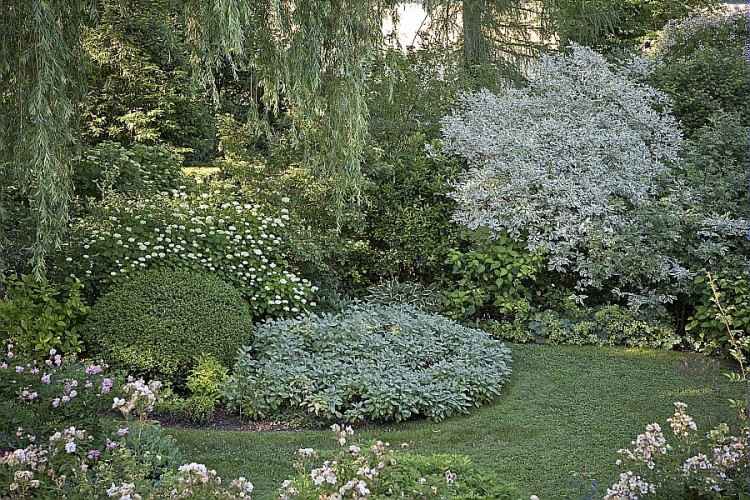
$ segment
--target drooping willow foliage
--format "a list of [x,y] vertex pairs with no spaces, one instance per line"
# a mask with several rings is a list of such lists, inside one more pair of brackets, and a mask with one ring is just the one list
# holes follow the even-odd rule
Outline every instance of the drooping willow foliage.
[[4,195],[9,196],[9,186],[15,186],[28,196],[29,212],[34,220],[35,242],[30,250],[36,273],[41,274],[44,270],[44,258],[49,249],[59,243],[59,236],[67,221],[67,209],[70,196],[70,151],[74,138],[71,127],[75,112],[78,77],[77,53],[79,30],[83,21],[90,18],[93,6],[86,0],[4,0],[0,13],[0,180],[3,184],[0,193],[0,205]]
[[[74,125],[81,79],[78,74],[81,25],[96,22],[97,14],[115,6],[125,14],[149,12],[173,16],[176,28],[183,29],[196,79],[218,103],[217,73],[227,68],[236,74],[252,74],[256,102],[269,114],[284,109],[293,127],[293,138],[304,153],[305,164],[333,189],[336,206],[358,197],[362,177],[360,165],[369,127],[366,101],[368,64],[382,53],[385,46],[382,28],[385,18],[396,23],[398,0],[329,0],[316,2],[293,0],[2,0],[0,11],[0,181],[15,187],[23,200],[27,200],[36,233],[30,256],[37,276],[43,274],[45,255],[56,246],[67,219],[67,207],[70,197],[70,160],[76,136]],[[423,0],[423,5],[433,21],[428,24],[434,38],[460,40],[468,66],[513,71],[524,57],[533,56],[557,36],[586,43],[610,29],[614,15],[596,8],[614,0]],[[4,250],[0,234],[0,257]],[[0,195],[0,221],[3,213]]]
[[[305,152],[308,165],[334,187],[339,204],[348,195],[356,195],[360,177],[359,163],[367,129],[367,111],[364,98],[367,61],[382,43],[381,21],[393,11],[394,0],[307,2],[284,0],[191,0],[186,2],[138,0],[118,3],[121,9],[155,9],[181,13],[197,74],[207,89],[216,91],[214,76],[219,67],[254,68],[262,99],[269,109],[276,109],[285,101],[295,125],[296,137]],[[80,77],[77,73],[81,24],[90,21],[102,2],[83,0],[10,0],[3,2],[0,26],[0,138],[0,159],[6,184],[16,185],[29,202],[37,234],[31,257],[37,275],[44,272],[44,257],[57,243],[67,220],[67,207],[70,197],[70,159],[75,137],[73,129]]]
[[267,110],[277,110],[282,103],[289,108],[297,144],[302,147],[307,166],[333,188],[336,204],[342,204],[348,198],[357,196],[361,180],[360,161],[368,130],[367,109],[365,101],[367,68],[369,63],[383,47],[382,27],[384,19],[394,17],[397,0],[334,0],[323,2],[301,2],[289,0],[257,0],[251,1],[217,0],[224,10],[226,16],[215,16],[215,9],[206,9],[206,3],[194,2],[188,8],[192,14],[191,37],[195,50],[195,61],[204,65],[203,78],[208,87],[213,86],[211,63],[215,68],[228,61],[253,69],[261,93],[258,97]]

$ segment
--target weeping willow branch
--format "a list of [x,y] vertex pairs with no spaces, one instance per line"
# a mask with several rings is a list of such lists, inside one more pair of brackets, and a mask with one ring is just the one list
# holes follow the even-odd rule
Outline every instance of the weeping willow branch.
[[68,204],[70,197],[70,155],[74,137],[71,131],[76,99],[76,49],[78,42],[79,20],[83,19],[93,6],[82,0],[4,0],[0,19],[0,116],[3,128],[0,138],[0,162],[9,181],[16,183],[28,200],[30,211],[34,219],[35,241],[31,250],[31,263],[38,278],[45,272],[45,257],[51,248],[59,246],[61,233],[68,220]]
[[263,108],[278,109],[282,101],[289,110],[293,126],[293,135],[303,154],[305,166],[332,189],[335,205],[341,208],[349,199],[358,199],[362,178],[360,166],[368,132],[368,113],[365,97],[367,86],[365,81],[367,68],[372,58],[385,49],[382,31],[383,19],[395,16],[395,0],[333,0],[325,2],[303,2],[291,0],[214,0],[212,5],[197,0],[187,4],[189,37],[193,50],[193,58],[207,87],[216,90],[212,75],[219,66],[228,62],[237,68],[251,69],[263,89]]

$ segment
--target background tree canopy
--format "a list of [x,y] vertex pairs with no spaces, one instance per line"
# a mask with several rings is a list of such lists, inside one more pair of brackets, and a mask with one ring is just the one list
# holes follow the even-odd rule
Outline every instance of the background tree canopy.
[[[301,152],[303,165],[328,187],[334,206],[341,208],[349,201],[358,199],[363,181],[361,163],[368,134],[367,69],[387,48],[382,31],[384,18],[397,18],[396,0],[301,2],[289,0],[134,0],[4,0],[0,13],[0,159],[4,188],[0,213],[6,231],[18,230],[19,217],[28,220],[36,233],[31,242],[5,249],[21,260],[29,256],[37,274],[44,273],[46,253],[58,245],[69,214],[71,158],[81,145],[108,139],[128,142],[165,143],[202,161],[209,161],[214,147],[212,109],[219,102],[227,81],[239,75],[246,79],[241,99],[253,116],[272,121],[284,117],[290,127],[292,141]],[[448,40],[448,33],[461,33],[457,47],[438,43],[431,47],[460,51],[469,70],[488,67],[514,74],[523,58],[548,48],[551,40],[576,40],[606,47],[631,45],[663,20],[712,3],[708,0],[675,1],[654,3],[568,0],[525,1],[521,0],[429,0],[423,5],[432,18],[429,35],[436,40]]]

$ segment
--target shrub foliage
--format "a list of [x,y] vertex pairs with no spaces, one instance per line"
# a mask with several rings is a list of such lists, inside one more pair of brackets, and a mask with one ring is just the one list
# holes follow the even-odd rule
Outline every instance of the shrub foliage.
[[233,409],[254,418],[264,418],[288,410],[305,410],[325,419],[343,419],[357,421],[365,419],[401,421],[419,415],[438,421],[489,401],[498,394],[510,374],[510,351],[486,333],[464,327],[443,317],[430,315],[410,307],[362,306],[356,305],[341,313],[268,323],[256,328],[254,345],[242,351],[227,386],[227,394]]
[[179,383],[183,381],[194,363],[195,357],[202,354],[209,355],[224,365],[231,365],[239,347],[248,341],[252,328],[252,318],[246,304],[237,290],[213,276],[195,271],[158,269],[147,271],[131,280],[117,286],[94,305],[84,329],[83,336],[92,352],[101,355],[114,366],[136,373]]
[[191,179],[182,175],[182,158],[164,147],[135,144],[127,148],[116,142],[106,141],[86,149],[73,160],[73,180],[76,194],[81,197],[100,198],[114,192],[140,194],[170,191],[190,183]]
[[[690,341],[696,349],[709,354],[717,353],[727,356],[732,348],[730,335],[720,313],[723,309],[731,319],[730,327],[740,333],[740,339],[747,339],[750,328],[750,275],[747,271],[739,275],[724,274],[714,277],[697,276],[695,280],[700,294],[694,312],[686,326]],[[746,354],[750,354],[750,349],[745,348]]]
[[239,197],[229,192],[218,190],[212,193],[190,194],[177,191],[144,199],[115,198],[105,204],[96,212],[76,223],[67,259],[62,268],[79,276],[88,284],[103,290],[114,284],[123,282],[145,269],[160,267],[178,268],[209,272],[237,288],[250,304],[256,317],[286,312],[297,312],[307,304],[313,290],[310,284],[290,271],[284,252],[284,226],[289,217],[284,211],[277,217],[264,216],[256,207],[238,201]]
[[89,308],[81,299],[81,281],[68,280],[65,284],[55,286],[44,279],[37,281],[33,275],[12,275],[7,278],[0,276],[0,290],[5,289],[5,297],[0,302],[0,341],[9,342],[15,345],[16,352],[27,355],[56,349],[63,353],[79,353],[83,347],[79,336],[79,328],[82,320],[88,312]]
[[[486,91],[462,96],[453,114],[442,121],[445,151],[464,157],[471,168],[460,177],[451,196],[458,202],[454,219],[470,228],[487,227],[499,235],[507,234],[533,251],[545,248],[549,270],[575,275],[580,294],[607,289],[633,306],[671,302],[691,289],[694,275],[743,245],[736,240],[742,221],[713,212],[713,207],[694,206],[707,190],[696,187],[694,169],[681,169],[682,135],[677,122],[668,112],[670,103],[666,95],[641,81],[652,69],[646,60],[636,59],[622,65],[611,64],[588,48],[572,45],[571,52],[544,57],[529,70],[529,86],[493,94]],[[700,164],[712,159],[704,144],[698,144],[690,162]],[[733,184],[736,177],[713,168],[711,175]]]
[[303,448],[297,452],[303,460],[297,464],[298,474],[284,482],[278,492],[278,499],[298,498],[305,499],[332,498],[405,498],[482,498],[499,500],[518,498],[518,492],[515,487],[493,473],[482,469],[471,462],[468,457],[460,455],[432,455],[428,456],[410,453],[408,443],[402,443],[399,448],[391,448],[390,443],[378,441],[367,444],[347,444],[347,438],[353,434],[351,427],[343,429],[335,423],[332,428],[339,436],[340,449],[333,460],[327,460],[317,468],[318,454],[312,448]]

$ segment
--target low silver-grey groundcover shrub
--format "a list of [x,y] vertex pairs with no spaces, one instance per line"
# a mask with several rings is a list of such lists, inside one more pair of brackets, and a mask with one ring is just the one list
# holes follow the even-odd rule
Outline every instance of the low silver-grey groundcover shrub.
[[500,393],[502,385],[510,376],[511,351],[484,332],[466,327],[446,318],[425,313],[409,306],[382,306],[365,304],[353,306],[342,313],[325,315],[310,314],[302,318],[263,323],[256,328],[253,345],[242,349],[226,390],[231,409],[253,418],[267,418],[288,411],[308,411],[323,419],[357,421],[368,419],[401,421],[419,415],[438,421],[487,402]]

